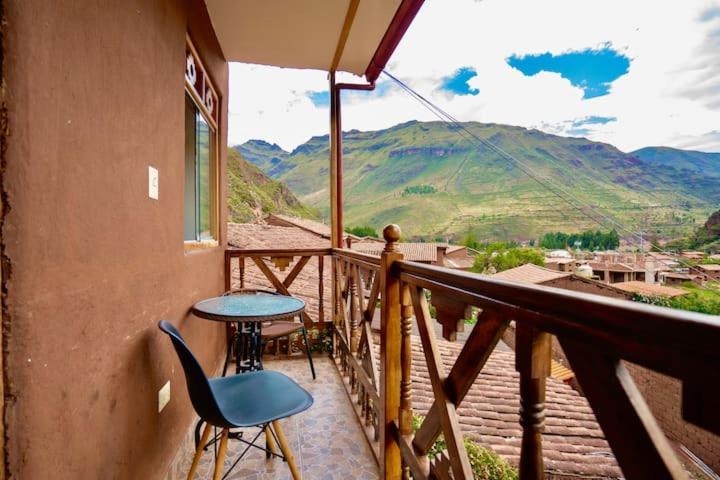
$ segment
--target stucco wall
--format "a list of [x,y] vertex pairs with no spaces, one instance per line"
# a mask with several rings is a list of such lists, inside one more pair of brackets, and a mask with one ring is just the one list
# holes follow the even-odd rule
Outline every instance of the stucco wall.
[[628,362],[624,362],[653,414],[667,437],[684,445],[708,465],[716,471],[720,471],[720,437],[704,429],[685,421],[681,416],[682,393],[682,383],[676,379],[653,371]]
[[[222,291],[224,227],[219,248],[185,254],[183,247],[184,103],[185,34],[189,30],[222,98],[220,144],[226,146],[227,70],[201,0],[48,1],[44,0],[5,0],[6,32],[5,70],[10,131],[4,182],[9,209],[1,237],[12,269],[7,283],[8,301],[4,318],[7,368],[6,414],[9,472],[16,479],[149,479],[162,477],[193,418],[180,367],[168,339],[157,330],[155,322],[164,317],[179,326],[207,369],[216,365],[221,355],[224,333],[222,326],[187,316],[188,308],[196,301]],[[148,164],[159,169],[159,201],[148,199]],[[158,390],[169,379],[172,383],[172,400],[162,413],[157,414]],[[221,149],[221,199],[225,198],[225,148]],[[223,200],[220,209],[224,226],[226,206]]]

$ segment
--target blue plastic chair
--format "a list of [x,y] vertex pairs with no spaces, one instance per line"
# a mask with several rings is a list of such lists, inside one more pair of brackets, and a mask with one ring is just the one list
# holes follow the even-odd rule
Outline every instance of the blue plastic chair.
[[[212,427],[222,428],[215,466],[213,480],[220,480],[229,436],[229,429],[243,427],[259,427],[260,431],[251,442],[242,440],[249,445],[264,450],[270,454],[281,457],[288,463],[293,479],[297,480],[301,478],[279,420],[307,410],[313,403],[313,397],[293,380],[281,373],[267,370],[251,372],[226,377],[208,378],[194,355],[176,328],[164,319],[158,323],[160,330],[169,335],[183,367],[189,395],[195,411],[206,424],[196,450],[192,465],[187,478],[192,479],[196,473],[202,453],[208,441]],[[264,431],[268,449],[254,443]],[[283,454],[278,454],[275,447],[276,440]],[[242,454],[230,469],[234,467],[242,457]]]

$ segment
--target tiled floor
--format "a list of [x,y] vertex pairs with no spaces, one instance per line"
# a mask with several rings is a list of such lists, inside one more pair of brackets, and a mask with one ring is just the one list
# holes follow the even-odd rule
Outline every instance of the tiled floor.
[[[318,357],[314,360],[318,378],[313,381],[306,360],[280,360],[266,359],[265,369],[280,371],[294,379],[314,396],[314,404],[306,412],[282,421],[283,428],[295,455],[298,466],[305,480],[364,479],[379,479],[377,465],[354,413],[336,369],[328,357]],[[252,448],[227,478],[229,480],[252,480],[291,479],[287,465],[280,458],[266,461],[264,452]],[[204,454],[200,467],[198,479],[211,479],[214,461],[212,450]],[[231,440],[225,465],[226,470],[244,449],[244,443]],[[189,455],[183,472],[188,472],[191,460]],[[257,429],[249,429],[245,436],[256,434]]]

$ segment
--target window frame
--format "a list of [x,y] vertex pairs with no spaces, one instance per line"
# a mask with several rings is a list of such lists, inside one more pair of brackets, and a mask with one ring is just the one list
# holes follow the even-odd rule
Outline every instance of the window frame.
[[[197,112],[208,125],[210,134],[209,148],[210,204],[210,238],[200,238],[198,219],[200,214],[198,202],[199,198],[197,160],[196,155],[195,204],[195,222],[196,238],[192,240],[185,239],[185,225],[186,217],[185,204],[183,200],[183,238],[185,251],[191,251],[219,246],[220,230],[220,202],[219,147],[219,115],[220,99],[210,77],[205,68],[189,35],[186,33],[186,66],[184,80],[183,108],[186,108],[186,96],[189,97]],[[185,135],[189,134],[185,129]],[[199,93],[198,89],[205,94]]]

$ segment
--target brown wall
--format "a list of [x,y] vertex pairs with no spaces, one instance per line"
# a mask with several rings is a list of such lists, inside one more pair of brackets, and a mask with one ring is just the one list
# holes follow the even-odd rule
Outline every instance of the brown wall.
[[663,431],[667,437],[684,445],[716,471],[720,471],[720,437],[713,434],[708,431],[684,421],[681,415],[682,384],[679,380],[666,376],[631,363],[625,362],[634,380]]
[[[16,479],[148,479],[162,477],[193,417],[179,364],[167,338],[156,329],[157,319],[168,318],[180,328],[208,370],[221,358],[223,328],[186,315],[193,302],[223,290],[223,226],[220,247],[188,254],[183,249],[183,199],[185,35],[188,27],[222,97],[220,145],[226,145],[227,92],[228,72],[201,0],[147,0],[81,1],[5,0],[5,70],[10,129],[4,184],[9,210],[1,235],[11,268],[4,319],[7,369],[6,413],[9,472]],[[159,168],[160,200],[147,198],[147,165]],[[173,381],[170,405],[157,414],[157,391],[168,380]],[[221,199],[225,199],[225,150],[221,149]],[[224,226],[225,201],[219,206]]]
[[558,279],[543,283],[543,285],[597,295],[614,298],[625,299],[631,299],[633,295],[613,287],[609,287],[605,284],[591,280],[585,280],[572,276]]

